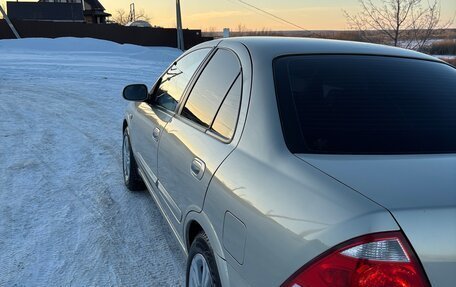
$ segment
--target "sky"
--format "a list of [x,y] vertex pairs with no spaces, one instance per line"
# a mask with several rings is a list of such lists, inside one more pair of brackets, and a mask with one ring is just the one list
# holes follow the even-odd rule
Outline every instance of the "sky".
[[[226,27],[236,31],[240,25],[252,30],[297,30],[291,25],[285,24],[261,13],[243,4],[238,0],[181,0],[183,19],[183,27],[188,28],[195,28],[205,30],[221,30]],[[343,11],[356,12],[359,8],[358,0],[243,0],[307,29],[314,30],[343,30],[348,28]],[[137,12],[142,9],[151,18],[150,22],[154,25],[165,27],[175,27],[175,0],[100,0],[108,12],[114,15],[119,8],[129,11],[129,4],[135,2]],[[443,21],[456,16],[456,0],[440,0]],[[6,0],[0,0],[1,4]]]
[[[298,28],[277,21],[254,10],[236,0],[181,0],[184,27],[207,30],[211,29],[220,30],[226,27],[237,31],[239,24],[249,29],[258,30],[264,29],[273,30],[293,30]],[[245,0],[245,2],[252,4],[307,29],[318,30],[347,29],[346,20],[343,13],[343,9],[350,11],[357,11],[359,5],[357,0]],[[151,18],[152,24],[167,27],[175,26],[175,0],[169,0],[163,1],[145,0],[100,0],[108,11],[113,14],[119,9],[129,10],[129,4],[134,2],[137,10],[143,9]],[[442,7],[442,17],[448,19],[456,15],[456,0],[440,0]]]

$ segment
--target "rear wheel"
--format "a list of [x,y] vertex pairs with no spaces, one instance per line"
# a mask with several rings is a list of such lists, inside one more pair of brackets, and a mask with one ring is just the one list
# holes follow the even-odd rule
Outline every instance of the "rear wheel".
[[221,285],[217,267],[214,255],[208,239],[205,233],[203,232],[197,235],[190,248],[187,264],[187,280],[186,278],[187,287],[220,287]]
[[127,188],[131,191],[145,190],[144,184],[138,172],[137,164],[133,155],[129,134],[128,127],[124,130],[123,141],[122,155],[123,167],[123,174],[124,182]]

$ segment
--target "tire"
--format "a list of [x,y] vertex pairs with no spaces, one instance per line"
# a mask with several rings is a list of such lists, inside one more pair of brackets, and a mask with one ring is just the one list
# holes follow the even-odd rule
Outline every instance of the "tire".
[[122,157],[123,175],[125,186],[131,191],[137,191],[144,190],[145,186],[143,181],[138,172],[137,164],[132,151],[128,127],[124,131],[123,138],[122,153]]
[[[187,262],[186,281],[186,287],[221,287],[220,279],[215,259],[214,254],[206,234],[204,232],[200,232],[195,238],[190,248]],[[204,275],[202,274],[207,274],[211,276],[206,280],[204,285],[203,279]],[[206,267],[206,272],[208,273],[203,272]],[[198,273],[197,277],[195,275]]]

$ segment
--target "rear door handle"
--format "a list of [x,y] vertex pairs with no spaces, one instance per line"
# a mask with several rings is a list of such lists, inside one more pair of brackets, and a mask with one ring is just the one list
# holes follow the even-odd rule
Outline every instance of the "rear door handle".
[[194,177],[199,180],[201,180],[204,174],[205,170],[205,163],[201,160],[197,158],[193,159],[190,170],[193,177]]
[[155,127],[152,134],[154,140],[157,142],[159,141],[160,133],[160,129],[157,127]]

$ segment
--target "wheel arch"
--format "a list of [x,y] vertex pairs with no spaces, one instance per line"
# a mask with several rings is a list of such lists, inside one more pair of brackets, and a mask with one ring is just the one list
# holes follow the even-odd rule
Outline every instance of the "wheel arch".
[[217,234],[208,217],[204,211],[200,212],[192,211],[187,214],[185,218],[184,239],[186,250],[189,249],[193,240],[198,233],[202,231],[207,235],[210,241],[212,248],[216,254],[223,258],[225,258],[223,249],[221,243],[221,239]]
[[191,245],[196,237],[200,232],[205,232],[201,225],[195,220],[191,220],[188,224],[186,235],[186,242],[185,242],[187,250],[189,250]]
[[195,238],[198,233],[202,231],[206,234],[208,238],[215,257],[218,270],[222,286],[229,286],[228,268],[221,240],[217,234],[215,230],[204,211],[198,213],[198,212],[193,211],[188,213],[185,219],[184,230],[184,239],[186,251],[187,255],[190,248],[192,242]]
[[128,126],[127,120],[125,119],[124,118],[123,123],[122,134]]

